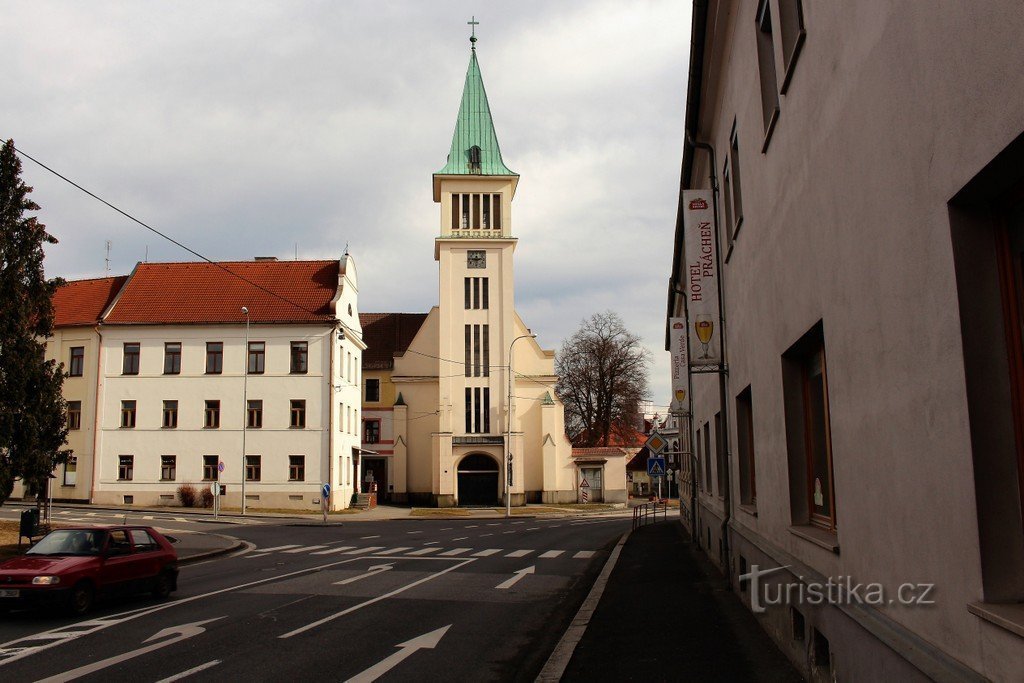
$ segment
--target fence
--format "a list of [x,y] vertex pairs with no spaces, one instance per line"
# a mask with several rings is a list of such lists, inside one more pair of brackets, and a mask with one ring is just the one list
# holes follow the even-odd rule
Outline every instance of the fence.
[[662,522],[667,520],[667,505],[665,502],[653,501],[655,502],[641,504],[633,508],[633,530],[646,524],[657,522],[657,516],[660,511],[663,516]]

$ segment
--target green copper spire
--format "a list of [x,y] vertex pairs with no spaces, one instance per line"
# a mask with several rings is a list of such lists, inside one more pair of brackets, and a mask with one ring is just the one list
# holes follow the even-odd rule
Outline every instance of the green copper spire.
[[514,176],[518,175],[506,167],[502,159],[476,54],[474,43],[451,147],[447,164],[434,175],[483,175]]

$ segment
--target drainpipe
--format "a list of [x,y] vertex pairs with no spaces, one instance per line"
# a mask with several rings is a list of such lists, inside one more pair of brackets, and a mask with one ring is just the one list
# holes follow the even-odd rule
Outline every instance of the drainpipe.
[[[334,422],[335,416],[335,346],[339,328],[336,323],[329,329],[327,346],[329,359],[329,364],[327,402],[327,418],[325,422],[328,428],[327,481],[332,485],[332,494],[341,495],[344,502],[343,494],[340,490],[342,480],[341,475],[342,471],[340,465],[338,470],[339,476],[336,488],[333,475],[335,432],[335,426]],[[331,510],[330,499],[326,503],[329,511]]]
[[722,542],[722,560],[728,583],[731,587],[732,567],[728,529],[732,515],[731,474],[730,470],[732,461],[729,445],[730,425],[728,405],[729,388],[728,383],[727,344],[727,333],[724,316],[724,292],[720,232],[722,227],[719,217],[719,187],[717,177],[717,168],[715,151],[711,144],[696,139],[691,131],[687,130],[686,135],[687,142],[692,148],[705,150],[709,154],[710,164],[709,177],[713,192],[713,210],[716,226],[715,241],[718,278],[717,284],[719,307],[719,327],[721,331],[722,365],[719,371],[719,387],[720,413],[722,417],[721,443],[719,446],[725,454],[724,483],[724,515],[720,531]]
[[102,362],[102,333],[98,324],[93,327],[97,337],[97,374],[94,386],[96,391],[93,403],[94,416],[93,427],[94,431],[93,440],[92,467],[89,496],[89,502],[94,504],[95,486],[99,469],[100,423],[100,412],[101,389],[103,385]]

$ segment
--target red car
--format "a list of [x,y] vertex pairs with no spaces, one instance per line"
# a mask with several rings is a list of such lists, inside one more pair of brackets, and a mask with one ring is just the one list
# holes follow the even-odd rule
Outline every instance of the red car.
[[167,538],[150,527],[110,526],[111,527],[64,528],[53,531],[44,537],[23,555],[0,564],[0,608],[40,604],[64,604],[73,614],[82,614],[90,610],[98,595],[149,592],[162,600],[177,588],[177,555]]

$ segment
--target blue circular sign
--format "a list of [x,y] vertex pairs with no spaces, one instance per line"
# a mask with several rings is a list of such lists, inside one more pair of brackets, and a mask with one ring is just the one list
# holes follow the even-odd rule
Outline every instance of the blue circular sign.
[[324,498],[329,497],[331,491],[331,487],[329,483],[324,483],[322,489],[322,493]]

